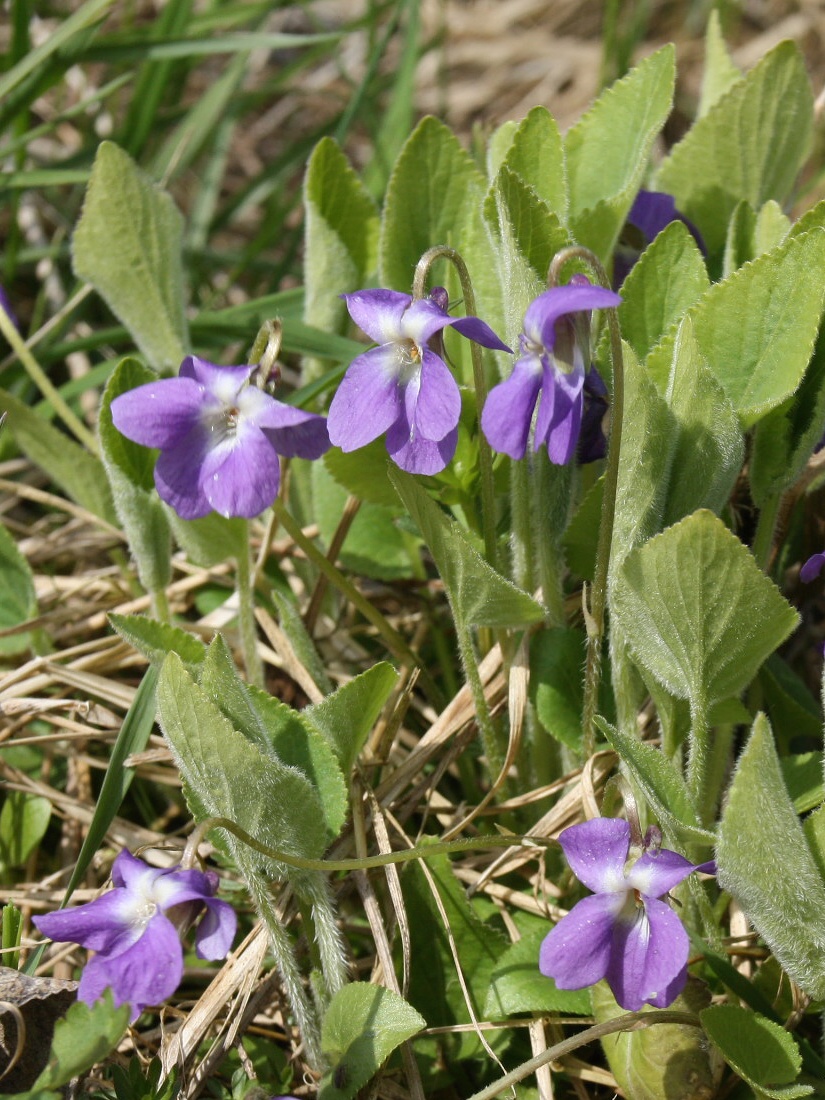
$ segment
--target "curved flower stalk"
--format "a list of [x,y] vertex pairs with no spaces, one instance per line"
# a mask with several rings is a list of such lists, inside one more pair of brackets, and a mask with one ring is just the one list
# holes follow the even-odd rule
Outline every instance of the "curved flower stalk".
[[221,959],[230,951],[238,918],[229,904],[214,897],[218,884],[218,875],[193,869],[155,869],[125,850],[116,857],[112,869],[113,890],[84,905],[32,918],[35,925],[44,935],[59,942],[73,942],[97,952],[84,968],[78,991],[79,1000],[91,1005],[110,987],[116,1004],[129,1003],[134,1021],[147,1005],[162,1003],[174,993],[183,977],[183,951],[179,935],[205,906],[206,911],[196,929],[196,953],[201,959]]
[[534,449],[546,444],[550,461],[560,465],[568,464],[575,455],[582,425],[586,363],[589,368],[588,334],[590,310],[618,305],[621,299],[613,291],[594,285],[583,275],[574,275],[569,285],[552,287],[537,297],[528,307],[520,340],[520,355],[509,378],[492,389],[482,411],[482,430],[493,448],[515,459],[524,459],[537,400],[539,405],[534,434]]
[[278,492],[280,480],[279,455],[316,459],[330,447],[324,417],[279,402],[262,388],[258,365],[222,367],[192,355],[183,360],[178,377],[150,382],[116,398],[111,404],[112,420],[119,431],[134,442],[161,450],[154,474],[158,494],[185,520],[203,517],[213,510],[224,516],[252,518],[271,505]]
[[637,1012],[645,1003],[662,1009],[673,1002],[686,984],[689,938],[679,918],[663,897],[695,870],[715,874],[714,862],[695,865],[675,852],[649,844],[644,852],[631,861],[631,827],[627,820],[600,818],[567,828],[558,837],[573,872],[594,894],[579,901],[542,942],[539,965],[542,973],[554,979],[559,989],[581,989],[605,978],[621,1008]]
[[347,453],[364,446],[386,433],[386,447],[395,464],[412,474],[435,474],[444,469],[455,453],[461,402],[458,384],[441,356],[427,346],[447,326],[488,349],[511,351],[484,322],[476,317],[451,318],[446,310],[446,291],[435,287],[428,298],[413,299],[410,295],[386,289],[363,290],[343,296],[352,319],[378,346],[361,354],[351,363],[331,403],[327,423],[331,442]]

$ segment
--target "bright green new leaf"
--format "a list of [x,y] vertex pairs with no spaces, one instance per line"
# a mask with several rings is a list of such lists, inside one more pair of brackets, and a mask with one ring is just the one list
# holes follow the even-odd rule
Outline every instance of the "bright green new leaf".
[[159,666],[170,652],[177,653],[189,670],[193,671],[201,665],[206,653],[206,646],[198,637],[168,623],[164,623],[142,615],[123,615],[111,613],[108,618],[112,626],[121,637],[154,664]]
[[796,1043],[792,1035],[780,1025],[758,1014],[734,1004],[712,1005],[700,1012],[700,1020],[707,1036],[735,1072],[753,1088],[757,1096],[786,1100],[809,1095],[814,1089],[809,1085],[795,1084],[801,1068],[802,1060]]
[[96,1063],[102,1061],[118,1044],[129,1022],[130,1008],[127,1003],[114,1008],[111,991],[107,990],[101,999],[91,1006],[79,1001],[73,1004],[65,1015],[56,1023],[47,1065],[34,1084],[34,1090],[59,1088],[84,1073]]
[[631,549],[660,530],[662,513],[669,486],[676,434],[674,417],[630,347],[624,343],[623,348],[625,390],[624,408],[633,412],[624,417],[610,568],[611,580],[619,566]]
[[825,908],[825,885],[806,841],[804,833],[783,780],[769,722],[760,714],[754,723],[751,736],[739,760],[722,815],[717,849],[718,883],[736,898],[747,916],[792,979],[815,1000],[825,999],[825,930],[822,919]]
[[[267,847],[305,857],[319,858],[327,841],[321,800],[309,779],[296,769],[285,766],[234,728],[206,693],[190,678],[176,654],[170,654],[164,663],[158,686],[158,705],[160,721],[185,784],[190,807],[197,821],[213,816],[226,816]],[[256,867],[265,866],[270,876],[278,871],[276,862],[250,850],[230,835],[226,841],[243,865],[245,874],[254,875]]]
[[703,117],[731,86],[742,79],[742,74],[732,60],[725,44],[718,10],[714,9],[710,12],[706,34],[705,47],[705,60],[698,113],[698,117]]
[[110,404],[117,397],[143,384],[156,380],[156,376],[137,359],[127,358],[118,364],[105,389],[99,417],[99,432],[103,462],[112,488],[115,509],[125,533],[143,585],[150,593],[162,591],[168,586],[171,575],[171,534],[166,512],[155,490],[153,472],[157,452],[133,442],[122,435],[113,424]]
[[822,435],[822,426],[825,421],[825,336],[821,331],[817,338],[812,359],[797,391],[758,422],[753,436],[749,467],[750,484],[755,503],[760,507],[792,485],[799,476]]
[[396,162],[387,188],[380,240],[380,285],[406,292],[410,290],[416,265],[422,254],[435,245],[449,245],[462,251],[462,231],[468,207],[481,202],[485,188],[485,178],[450,129],[434,117],[428,116],[421,121],[405,144]]
[[631,345],[640,360],[644,360],[650,350],[708,288],[710,284],[702,255],[693,237],[682,222],[676,221],[666,227],[642,254],[631,270],[621,289],[622,302],[619,307],[619,319],[623,338]]
[[[700,352],[719,380],[745,427],[749,427],[795,392],[810,360],[823,308],[825,283],[810,276],[825,266],[825,230],[815,229],[802,236],[789,236],[778,248],[764,254],[719,283],[714,284],[689,312]],[[647,359],[648,369],[662,390],[670,370],[675,336],[671,332]]]
[[803,59],[796,44],[785,40],[766,55],[744,79],[734,81],[703,117],[699,118],[662,164],[655,177],[656,188],[674,195],[678,209],[698,226],[711,254],[720,252],[725,243],[729,218],[740,200],[746,200],[757,210],[770,198],[782,203],[787,198],[809,149],[813,116],[813,98]]
[[638,663],[676,696],[704,706],[737,693],[750,682],[767,656],[775,650],[797,625],[798,616],[770,579],[761,572],[749,551],[712,512],[700,510],[628,554],[613,587],[612,609]]
[[773,199],[766,202],[758,213],[744,200],[737,205],[729,222],[723,262],[723,277],[726,278],[740,267],[781,244],[788,234],[791,224],[790,220],[779,205]]
[[563,221],[566,217],[567,205],[565,158],[562,138],[556,121],[545,107],[535,105],[518,125],[504,160],[504,166],[534,191],[543,204]]
[[183,220],[171,197],[156,184],[115,144],[105,140],[98,148],[82,212],[71,243],[75,274],[93,285],[128,330],[150,364],[158,370],[178,368],[188,346],[181,257]]
[[490,977],[490,988],[484,1008],[485,1018],[506,1019],[516,1013],[576,1015],[590,1015],[590,995],[588,989],[571,991],[558,989],[553,979],[542,974],[538,968],[539,949],[543,940],[552,927],[549,923],[545,928],[529,933],[506,949],[496,964]]
[[43,838],[51,817],[52,807],[49,799],[14,790],[6,790],[0,816],[0,863],[5,868],[22,867]]
[[393,1050],[425,1027],[427,1022],[408,1002],[388,988],[363,982],[352,982],[339,991],[332,1000],[323,1018],[321,1042],[322,1050],[332,1065],[332,1072],[321,1084],[318,1100],[350,1100],[376,1073]]
[[[7,630],[23,624],[37,615],[37,600],[32,572],[28,562],[5,527],[0,523],[0,630]],[[14,653],[26,649],[30,644],[30,636],[27,632],[0,637],[0,653]]]
[[390,472],[390,478],[417,525],[433,557],[444,584],[454,612],[466,625],[519,628],[544,619],[544,611],[538,602],[493,570],[471,543],[456,521],[447,516],[410,475],[395,470]]
[[10,431],[20,449],[78,504],[108,523],[116,524],[116,517],[108,481],[102,462],[32,409],[8,392],[0,389],[0,411],[8,413],[4,430]]
[[[323,330],[338,331],[346,315],[346,307],[339,295],[366,287],[376,267],[379,220],[377,207],[335,141],[326,136],[317,145],[308,163],[304,187],[305,218],[304,303],[304,322]],[[310,361],[309,378],[321,373],[322,365]]]
[[644,177],[651,148],[671,109],[675,77],[674,49],[668,45],[645,59],[622,79],[604,91],[597,101],[566,135],[565,144],[570,207],[570,229],[577,242],[590,248],[606,263],[611,255],[623,223]]
[[673,359],[666,398],[677,425],[671,477],[663,513],[663,524],[675,522],[699,508],[708,508],[718,513],[727,502],[740,472],[745,452],[744,438],[737,415],[721,386],[705,362],[695,340],[690,316],[683,320],[676,336]]
[[699,817],[681,773],[676,766],[660,749],[640,741],[637,737],[622,733],[598,716],[595,723],[626,765],[641,788],[657,819],[668,831],[681,839],[684,844],[714,844],[714,833],[701,827]]
[[499,238],[502,234],[501,220],[504,216],[508,219],[512,236],[521,254],[542,281],[546,280],[549,266],[555,254],[570,243],[569,235],[557,216],[534,187],[526,182],[510,168],[508,158],[498,174],[495,184],[485,199],[484,208],[485,216]]
[[345,776],[349,775],[359,754],[397,682],[397,673],[387,662],[379,662],[344,685],[320,702],[305,708],[302,714],[326,739],[334,751]]

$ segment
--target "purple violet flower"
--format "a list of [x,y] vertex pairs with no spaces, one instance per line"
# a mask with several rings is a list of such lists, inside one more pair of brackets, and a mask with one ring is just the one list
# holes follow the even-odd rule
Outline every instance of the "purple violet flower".
[[802,582],[806,584],[810,583],[819,576],[825,564],[825,552],[820,552],[810,557],[802,566],[800,570],[799,577]]
[[491,446],[515,459],[522,459],[525,455],[534,409],[540,394],[534,441],[535,450],[546,443],[551,462],[562,465],[570,462],[575,453],[582,422],[589,314],[592,309],[616,306],[622,300],[614,292],[592,284],[583,276],[574,276],[569,284],[549,289],[537,297],[528,307],[520,340],[521,356],[516,360],[511,376],[490,391],[482,411],[481,426]]
[[178,377],[150,382],[115,398],[111,405],[113,423],[122,434],[137,443],[162,451],[153,472],[158,493],[183,519],[201,518],[213,510],[227,517],[256,517],[276,498],[280,481],[279,455],[315,459],[330,447],[324,417],[279,402],[255,383],[256,365],[220,366],[190,355],[182,363]]
[[209,871],[152,868],[124,849],[115,859],[112,869],[113,889],[90,903],[32,918],[35,925],[44,935],[58,942],[73,942],[97,952],[84,968],[78,990],[78,999],[90,1005],[100,998],[106,988],[112,989],[115,1005],[129,1003],[134,1021],[147,1005],[161,1003],[173,994],[183,977],[183,954],[177,924],[187,925],[204,904],[207,910],[196,931],[196,953],[201,959],[222,959],[230,950],[236,929],[237,917],[230,904],[214,898],[219,876]]
[[426,344],[448,326],[485,347],[510,352],[508,348],[484,322],[475,317],[451,318],[446,311],[446,291],[435,287],[428,298],[413,300],[410,295],[384,289],[363,290],[343,296],[351,317],[367,335],[379,345],[358,356],[350,365],[330,405],[327,423],[331,442],[347,453],[364,446],[385,433],[387,450],[398,466],[411,473],[434,475],[444,469],[455,453],[461,404],[459,386],[444,360]]
[[566,828],[558,838],[573,872],[594,894],[579,901],[546,937],[541,946],[539,967],[542,973],[554,979],[559,989],[580,989],[606,979],[620,1007],[637,1012],[645,1003],[661,1008],[672,1003],[686,983],[689,938],[678,916],[661,898],[695,870],[716,873],[713,862],[695,865],[671,850],[649,848],[628,866],[631,843],[630,825],[626,820],[601,818]]
[[6,292],[2,286],[0,286],[0,306],[18,331],[20,330],[20,324],[12,308],[10,300]]
[[697,227],[677,210],[674,197],[668,193],[640,190],[628,215],[626,224],[636,230],[642,240],[618,245],[614,261],[613,285],[620,286],[635,263],[644,247],[651,243],[660,232],[673,221],[682,221],[692,235],[703,254],[707,256],[707,250],[703,239]]

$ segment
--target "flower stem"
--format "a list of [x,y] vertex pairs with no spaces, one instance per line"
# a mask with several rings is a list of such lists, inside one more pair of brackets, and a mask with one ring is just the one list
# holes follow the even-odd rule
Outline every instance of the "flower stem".
[[[609,568],[616,503],[624,403],[624,377],[621,338],[616,308],[606,308],[610,336],[613,384],[610,437],[604,480],[604,488],[594,577],[590,592],[590,606],[584,608],[587,633],[587,646],[583,714],[583,745],[585,758],[593,754],[595,747],[595,718],[597,710]],[[577,259],[588,265],[601,286],[610,289],[610,284],[603,267],[595,255],[587,249],[573,245],[557,253],[551,264],[548,279],[550,285],[556,285],[561,269],[567,262]]]
[[768,499],[760,510],[752,548],[753,555],[761,569],[767,573],[770,566],[771,553],[781,500],[781,494],[775,494]]
[[[492,450],[480,428],[477,432],[481,486],[482,524],[486,557],[489,563],[498,571],[499,566],[496,533],[496,516]],[[413,299],[425,297],[425,287],[430,268],[437,259],[444,258],[450,261],[456,269],[460,280],[466,316],[475,316],[476,308],[473,288],[467,267],[459,253],[448,245],[438,245],[423,254],[416,267],[413,285]],[[474,341],[470,341],[470,346],[479,421],[487,396],[487,385],[483,367],[481,347]]]
[[257,631],[254,609],[254,588],[249,531],[247,522],[244,550],[237,557],[236,587],[239,604],[239,625],[244,662],[248,681],[255,686],[264,687],[264,675],[263,666],[258,648]]
[[77,439],[93,455],[98,455],[98,444],[93,434],[71,409],[49,379],[22,339],[15,326],[0,303],[0,331],[7,340],[31,379]]

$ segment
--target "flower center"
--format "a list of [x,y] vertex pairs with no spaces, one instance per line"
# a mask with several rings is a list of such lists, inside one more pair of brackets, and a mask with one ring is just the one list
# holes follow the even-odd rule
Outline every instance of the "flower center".
[[405,385],[417,374],[421,367],[422,355],[422,350],[412,339],[404,339],[397,342],[398,382]]
[[204,424],[207,430],[214,438],[214,444],[221,442],[226,438],[234,436],[237,430],[241,412],[238,406],[234,404],[230,406],[224,406],[211,410],[204,418]]
[[136,928],[144,929],[159,910],[157,903],[148,898],[144,897],[137,901],[134,907],[131,920],[132,925]]

